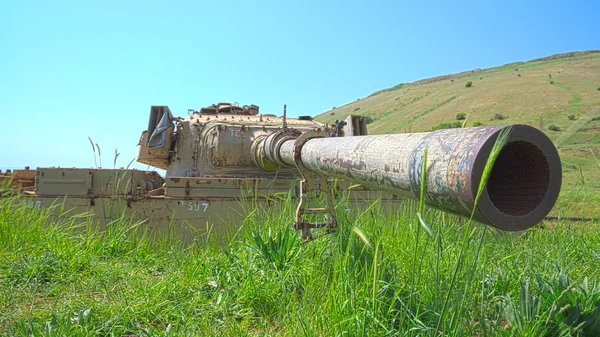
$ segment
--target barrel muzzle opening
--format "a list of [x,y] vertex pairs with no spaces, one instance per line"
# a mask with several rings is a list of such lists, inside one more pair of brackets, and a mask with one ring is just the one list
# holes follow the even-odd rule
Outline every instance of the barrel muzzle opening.
[[496,159],[480,202],[477,208],[481,216],[492,225],[501,229],[513,231],[523,230],[533,226],[543,219],[550,211],[557,200],[561,184],[561,163],[555,147],[547,136],[535,128],[517,125],[512,131],[508,141],[501,151]]

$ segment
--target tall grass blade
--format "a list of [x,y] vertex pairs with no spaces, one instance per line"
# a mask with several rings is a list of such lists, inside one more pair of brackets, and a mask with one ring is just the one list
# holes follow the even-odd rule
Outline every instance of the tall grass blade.
[[[485,165],[480,182],[479,181],[477,192],[474,203],[472,213],[467,225],[467,229],[463,231],[463,236],[460,242],[460,252],[453,271],[449,289],[446,295],[445,299],[436,328],[439,331],[443,324],[448,308],[453,291],[454,286],[456,283],[458,274],[462,267],[465,257],[467,247],[471,239],[473,224],[473,220],[479,201],[491,174],[495,162],[498,156],[506,144],[512,131],[512,127],[506,127],[500,131],[488,158]],[[469,282],[467,282],[462,295],[457,299],[459,304],[458,309],[452,317],[450,324],[450,329],[454,329],[457,323],[457,319],[463,311],[464,299],[464,295],[468,290]],[[481,249],[485,232],[484,228],[478,247],[476,258],[472,264],[475,265]]]
[[369,240],[364,232],[359,228],[355,226],[352,227],[352,232],[357,235],[366,246],[372,249],[373,248]]
[[97,163],[96,154],[96,149],[94,143],[90,137],[88,135],[88,139],[91,145],[94,155],[94,166],[97,167],[98,167]]
[[97,149],[98,153],[99,163],[100,161],[100,167],[102,167],[101,154],[100,148],[97,142],[95,145]]
[[113,169],[116,169],[116,163],[118,158],[120,154],[118,151],[119,150],[115,148],[115,153],[113,163]]

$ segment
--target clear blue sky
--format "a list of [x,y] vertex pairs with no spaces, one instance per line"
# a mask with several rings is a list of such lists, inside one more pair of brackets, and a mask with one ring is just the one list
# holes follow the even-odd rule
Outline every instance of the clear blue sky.
[[290,115],[316,114],[399,83],[476,68],[484,68],[566,52],[600,48],[600,1],[423,1],[108,1],[5,1],[0,1],[0,94],[3,131],[0,137],[0,168],[18,168],[25,165],[36,166],[91,167],[95,163],[87,136],[99,143],[103,152],[103,167],[112,167],[114,148],[121,152],[117,166],[124,166],[135,157],[138,138],[145,127],[151,105],[168,104],[175,115],[184,116],[188,108],[197,108],[221,101],[236,101],[242,104],[258,104],[263,112],[281,113],[283,104],[287,104]]

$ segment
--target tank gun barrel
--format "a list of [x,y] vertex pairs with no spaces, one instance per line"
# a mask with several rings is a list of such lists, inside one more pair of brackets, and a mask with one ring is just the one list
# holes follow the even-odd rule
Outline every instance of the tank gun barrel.
[[[266,161],[281,167],[303,166],[304,169],[322,176],[337,177],[380,190],[387,191],[404,198],[419,199],[421,190],[423,161],[426,160],[425,203],[429,206],[468,217],[473,213],[475,220],[504,230],[513,231],[526,229],[538,223],[549,213],[557,199],[561,184],[561,162],[557,151],[550,139],[540,131],[527,125],[513,125],[439,130],[427,133],[392,134],[349,137],[324,137],[304,139],[300,147],[295,134],[282,132],[268,141],[263,141],[262,153],[266,153]],[[499,134],[504,128],[510,128],[506,142],[497,157],[486,185],[476,205],[475,201],[483,171]]]

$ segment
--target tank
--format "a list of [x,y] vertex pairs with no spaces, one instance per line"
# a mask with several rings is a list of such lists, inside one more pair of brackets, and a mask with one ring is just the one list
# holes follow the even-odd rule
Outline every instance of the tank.
[[[353,186],[349,193],[351,203],[382,202],[393,208],[404,199],[419,199],[423,187],[425,204],[438,209],[474,219],[479,222],[507,231],[523,230],[536,224],[549,213],[557,199],[561,184],[561,164],[556,148],[541,131],[526,125],[495,126],[441,130],[425,133],[368,135],[365,118],[353,115],[329,125],[320,123],[307,116],[287,119],[285,105],[282,116],[260,113],[257,105],[240,106],[236,103],[218,103],[198,110],[188,110],[187,117],[175,117],[167,106],[151,106],[147,128],[141,133],[137,161],[165,171],[164,177],[155,172],[129,169],[73,168],[41,168],[4,172],[0,178],[12,184],[12,189],[20,194],[20,201],[34,208],[45,208],[60,204],[53,212],[57,216],[87,212],[103,226],[121,214],[144,222],[144,227],[151,231],[173,228],[187,238],[209,230],[219,236],[234,232],[248,212],[245,201],[251,200],[255,207],[266,206],[278,195],[292,195],[297,207],[295,218],[290,220],[305,241],[313,240],[312,229],[324,227],[326,234],[338,225],[334,205],[336,194]],[[507,137],[491,169],[487,185],[476,203],[478,187],[489,156],[500,133]]]

